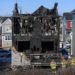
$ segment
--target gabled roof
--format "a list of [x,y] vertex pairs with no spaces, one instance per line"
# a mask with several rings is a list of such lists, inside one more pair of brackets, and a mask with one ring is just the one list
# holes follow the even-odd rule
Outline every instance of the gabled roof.
[[4,25],[11,25],[12,23],[10,18],[8,18],[1,24]]
[[37,10],[32,13],[32,15],[48,15],[50,13],[50,9],[45,8],[44,6],[40,6]]
[[8,19],[11,19],[11,17],[0,17],[0,22],[3,23],[6,19],[10,18]]
[[73,14],[75,14],[75,9],[70,12]]
[[64,18],[65,16],[66,20],[72,20],[72,13],[64,13],[63,16]]

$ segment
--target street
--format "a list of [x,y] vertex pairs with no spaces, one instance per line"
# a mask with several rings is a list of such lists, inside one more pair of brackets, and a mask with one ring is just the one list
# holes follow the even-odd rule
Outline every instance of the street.
[[50,70],[51,69],[23,69],[21,66],[20,68],[14,71],[12,70],[8,70],[0,71],[0,75],[75,75],[75,67],[71,67],[62,69],[60,69],[55,73],[57,74],[52,74]]

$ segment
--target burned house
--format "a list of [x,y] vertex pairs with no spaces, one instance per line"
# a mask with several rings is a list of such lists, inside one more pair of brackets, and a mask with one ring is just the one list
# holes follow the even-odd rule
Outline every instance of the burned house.
[[58,4],[56,2],[55,4],[53,8],[54,9],[48,9],[43,6],[39,7],[36,11],[31,14],[20,14],[18,10],[18,6],[16,2],[15,7],[15,8],[13,12],[12,21],[12,25],[13,23],[12,28],[12,37],[13,45],[17,50],[21,52],[25,51],[29,51],[31,52],[32,50],[36,50],[41,52],[52,51],[58,51],[59,47],[59,32],[60,24],[58,12],[57,7]]

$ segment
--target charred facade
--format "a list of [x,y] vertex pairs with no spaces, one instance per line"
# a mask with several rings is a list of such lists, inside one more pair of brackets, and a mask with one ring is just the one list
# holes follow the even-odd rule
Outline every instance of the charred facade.
[[18,11],[18,7],[16,3],[15,6],[14,12],[12,18],[13,24],[12,28],[13,32],[12,35],[13,43],[13,47],[14,45],[16,49],[21,52],[25,51],[25,52],[29,51],[31,52],[35,50],[36,51],[44,52],[49,51],[58,51],[59,47],[59,33],[60,29],[58,28],[60,28],[60,24],[58,12],[57,8],[57,4],[56,2],[53,8],[54,9],[48,9],[42,6],[33,13],[31,14],[20,14]]

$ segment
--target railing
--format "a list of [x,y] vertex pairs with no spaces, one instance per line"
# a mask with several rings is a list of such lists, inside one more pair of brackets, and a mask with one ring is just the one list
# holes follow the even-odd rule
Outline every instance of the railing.
[[60,58],[61,55],[57,53],[52,53],[50,54],[46,53],[48,54],[44,53],[46,54],[42,53],[38,53],[38,55],[36,52],[35,54],[31,54],[30,53],[29,58],[31,61],[31,65],[35,66],[39,66],[40,67],[41,66],[50,67],[50,63],[52,59],[54,59],[58,67],[60,64],[61,66],[60,62],[61,56]]

